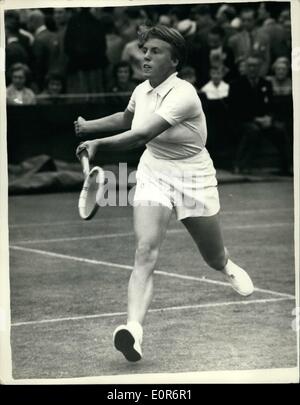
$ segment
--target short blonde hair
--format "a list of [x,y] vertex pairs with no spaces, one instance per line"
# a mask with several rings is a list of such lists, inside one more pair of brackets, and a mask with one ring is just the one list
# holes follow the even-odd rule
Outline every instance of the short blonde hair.
[[139,48],[143,47],[146,42],[150,39],[159,39],[166,42],[170,44],[172,48],[172,57],[178,60],[178,64],[177,68],[181,69],[185,62],[186,58],[186,43],[183,37],[176,29],[167,27],[162,25],[157,25],[152,27],[147,27],[140,30],[138,34],[139,42]]

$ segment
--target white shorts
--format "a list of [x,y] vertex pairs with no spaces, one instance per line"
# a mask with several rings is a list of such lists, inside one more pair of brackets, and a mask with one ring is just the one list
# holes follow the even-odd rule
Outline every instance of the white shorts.
[[162,205],[175,210],[178,221],[188,217],[203,216],[211,216],[217,214],[220,208],[219,196],[217,186],[216,172],[208,151],[204,149],[196,155],[186,159],[176,160],[171,160],[157,159],[146,149],[141,158],[137,169],[136,180],[137,180],[133,205],[145,205],[149,206]]

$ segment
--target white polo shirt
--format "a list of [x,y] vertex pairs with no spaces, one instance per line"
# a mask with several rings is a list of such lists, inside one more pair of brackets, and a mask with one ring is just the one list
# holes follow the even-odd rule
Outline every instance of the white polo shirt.
[[171,127],[147,143],[146,147],[155,158],[162,159],[182,159],[190,157],[200,152],[205,146],[207,134],[206,120],[199,97],[194,87],[188,82],[177,77],[176,71],[157,87],[153,88],[148,79],[136,87],[132,95],[127,108],[134,114],[132,125],[132,129],[142,127],[147,119],[151,119],[151,115],[154,113],[158,114],[169,123]]

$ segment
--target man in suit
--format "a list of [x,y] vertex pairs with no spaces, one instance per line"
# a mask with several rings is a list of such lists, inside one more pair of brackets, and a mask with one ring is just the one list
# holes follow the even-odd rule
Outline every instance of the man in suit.
[[231,84],[229,94],[229,104],[234,126],[237,130],[239,139],[236,153],[235,164],[235,172],[248,172],[252,167],[252,162],[254,157],[257,153],[260,143],[262,137],[266,138],[271,141],[278,150],[280,157],[282,174],[290,174],[290,165],[291,167],[289,148],[289,142],[286,132],[281,128],[275,125],[272,116],[272,87],[270,82],[260,76],[261,60],[256,56],[249,56],[246,61],[246,74]]
[[[5,19],[6,49],[6,56],[5,60],[6,66],[6,73],[8,73],[13,65],[17,63],[22,63],[30,66],[30,45],[28,40],[20,31],[20,20],[18,12],[15,10],[7,10],[5,13]],[[9,83],[11,81],[8,74],[6,78]]]
[[[261,2],[257,10],[257,19],[259,27],[260,32],[269,37],[270,45],[270,49],[271,65],[279,57],[286,57],[290,58],[291,52],[291,36],[289,32],[285,30],[283,24],[276,20],[276,6],[274,9],[274,4],[270,2]],[[290,19],[286,21],[290,21]]]
[[33,67],[34,75],[36,81],[37,89],[39,92],[43,90],[45,83],[45,78],[48,73],[57,68],[57,62],[59,59],[59,42],[56,33],[49,31],[45,24],[45,16],[42,11],[37,9],[30,12],[28,20],[28,28],[34,35],[33,49],[34,61]]
[[232,49],[235,58],[235,62],[250,55],[254,53],[258,55],[262,61],[261,66],[261,72],[260,72],[263,76],[267,74],[269,69],[270,63],[270,43],[268,35],[261,30],[256,24],[256,17],[254,9],[248,8],[244,8],[241,12],[240,16],[242,27],[241,31],[234,35],[229,38],[228,42],[228,46]]

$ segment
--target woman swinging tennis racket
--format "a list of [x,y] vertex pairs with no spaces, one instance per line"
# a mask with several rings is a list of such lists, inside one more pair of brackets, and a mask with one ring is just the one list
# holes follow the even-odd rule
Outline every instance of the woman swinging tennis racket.
[[238,293],[244,296],[250,295],[254,289],[251,279],[245,271],[230,260],[222,238],[218,215],[220,208],[214,165],[205,146],[207,136],[206,121],[198,95],[191,84],[177,77],[177,71],[182,63],[185,55],[185,42],[182,36],[174,29],[161,26],[146,29],[140,36],[140,47],[144,54],[143,71],[146,80],[135,88],[126,110],[100,119],[86,121],[80,117],[75,123],[76,135],[82,136],[101,131],[117,130],[126,131],[113,136],[81,143],[77,150],[77,155],[85,148],[92,160],[97,150],[121,150],[147,145],[139,163],[137,173],[137,182],[134,200],[134,227],[136,238],[136,249],[134,266],[128,286],[128,315],[127,324],[119,326],[115,331],[113,337],[115,347],[130,361],[139,361],[142,357],[143,323],[152,298],[153,286],[153,274],[161,246],[173,208],[177,217],[185,226],[191,235],[204,259],[210,267],[218,271],[232,286]]

